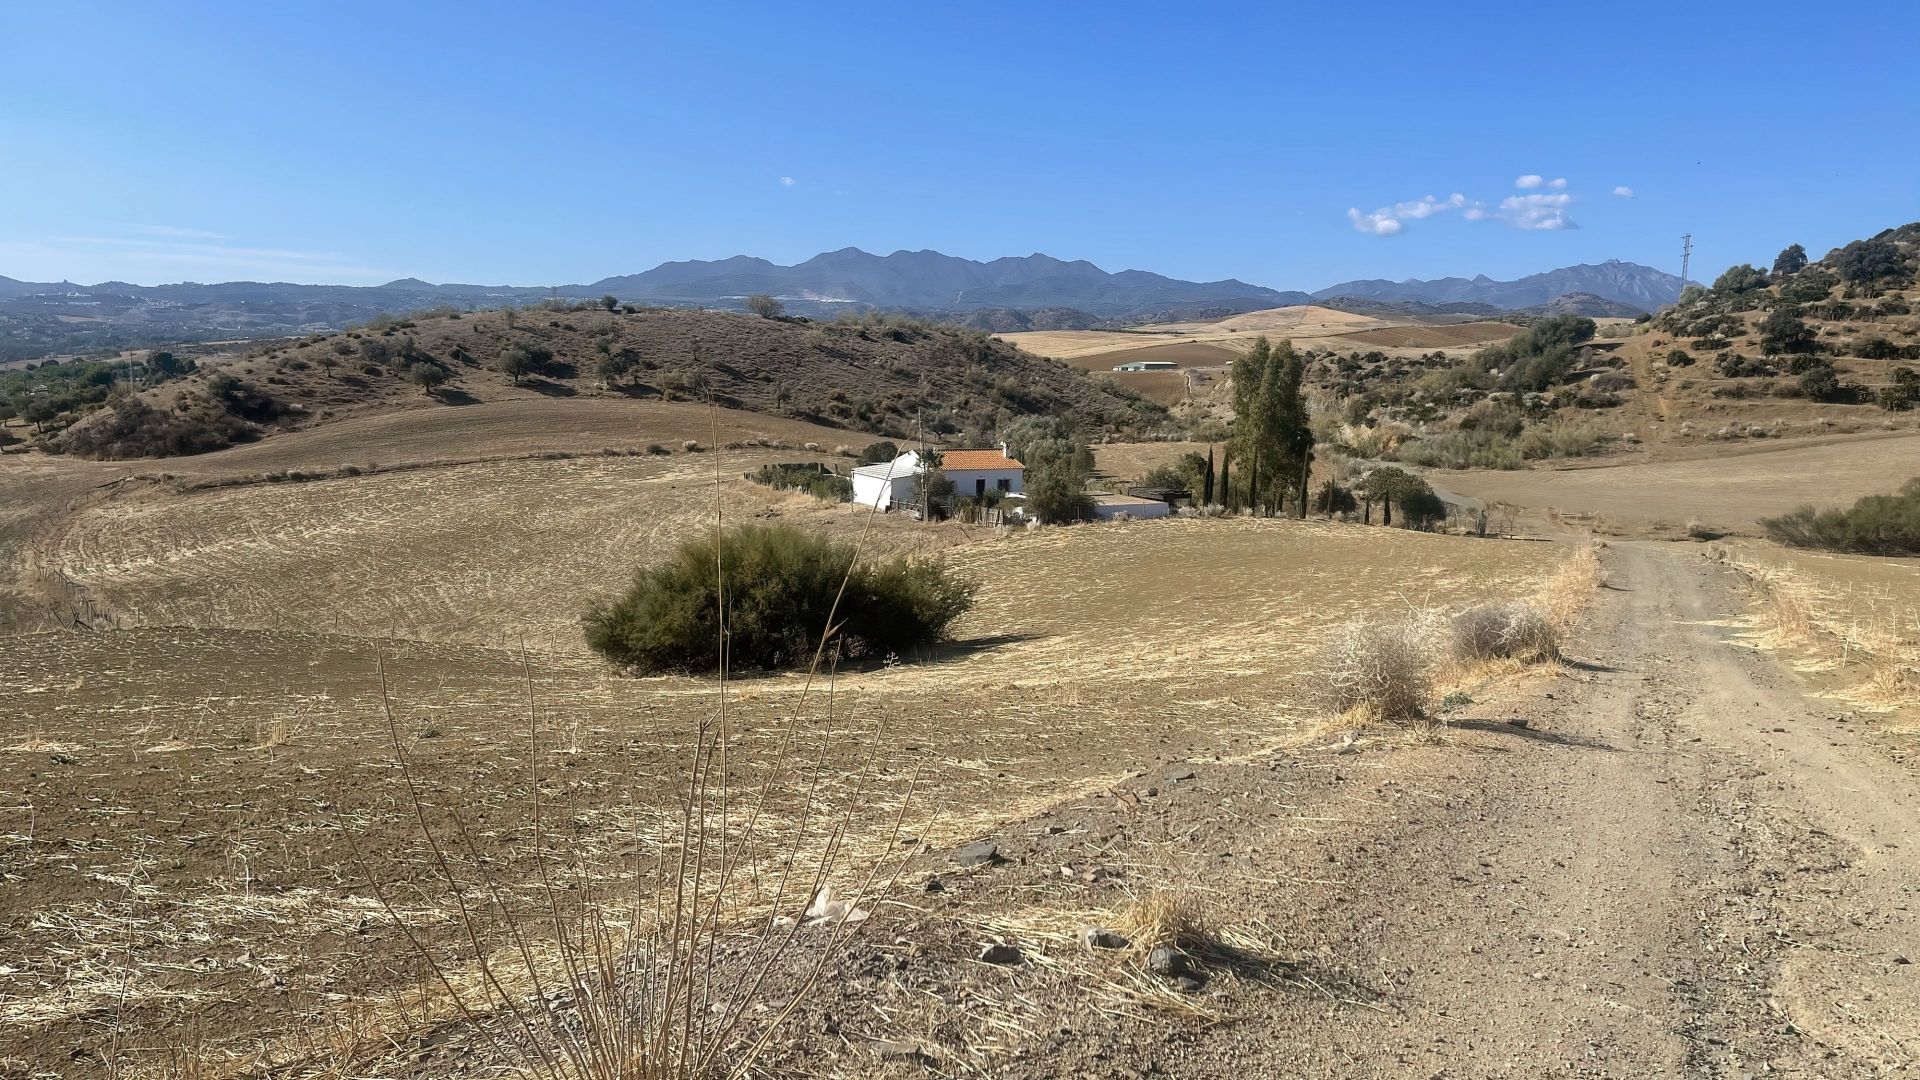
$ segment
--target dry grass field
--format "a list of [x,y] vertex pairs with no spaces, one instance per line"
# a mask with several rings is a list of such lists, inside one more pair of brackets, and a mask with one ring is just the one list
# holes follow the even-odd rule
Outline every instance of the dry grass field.
[[1670,449],[1652,461],[1643,456],[1607,464],[1524,471],[1426,471],[1436,486],[1480,499],[1591,519],[1594,526],[1611,531],[1672,533],[1695,521],[1714,529],[1756,532],[1760,518],[1779,515],[1811,502],[1822,507],[1843,506],[1866,494],[1890,492],[1920,473],[1920,436],[1906,432],[1840,439],[1750,442]]
[[1449,349],[1474,348],[1504,340],[1519,332],[1520,327],[1510,323],[1483,321],[1455,324],[1398,326],[1363,330],[1343,336],[1340,343],[1342,348],[1423,349]]
[[[1062,359],[1077,367],[1096,368],[1131,359],[1173,359],[1193,367],[1216,366],[1229,360],[1256,337],[1287,338],[1301,347],[1322,346],[1333,350],[1378,349],[1389,352],[1471,348],[1503,340],[1519,331],[1514,324],[1499,322],[1433,323],[1409,317],[1370,316],[1307,305],[1253,312],[1212,322],[1156,324],[1148,331],[1125,333],[1110,331],[1043,331],[998,335],[1030,351]],[[1129,353],[1108,363],[1106,356]]]
[[[433,1010],[394,914],[463,978],[476,972],[406,791],[410,775],[441,835],[460,834],[459,872],[500,883],[506,910],[535,903],[542,864],[602,883],[668,844],[694,727],[718,707],[711,679],[617,677],[581,648],[576,621],[582,606],[711,521],[716,504],[730,520],[799,520],[886,550],[940,550],[984,587],[953,648],[837,675],[830,711],[816,695],[801,727],[847,766],[817,792],[824,806],[859,804],[856,774],[890,791],[919,768],[911,834],[930,844],[958,840],[1105,784],[1148,761],[1241,752],[1300,735],[1303,662],[1335,623],[1368,612],[1525,594],[1560,560],[1557,547],[1290,521],[1180,520],[1005,533],[881,520],[756,487],[737,478],[753,461],[795,457],[791,450],[538,458],[611,440],[662,441],[716,419],[651,410],[606,416],[559,434],[532,402],[523,415],[446,409],[482,427],[422,434],[399,421],[334,426],[177,464],[175,481],[96,487],[108,465],[58,463],[47,476],[5,475],[9,495],[72,485],[93,495],[43,514],[19,546],[82,587],[121,628],[0,637],[0,805],[8,808],[0,909],[0,1062],[72,1075],[123,1075],[116,1052],[155,1076],[175,1057],[217,1077],[404,1033]],[[741,776],[760,775],[793,751],[784,733],[804,680],[774,675],[735,681],[729,696]],[[273,470],[472,456],[489,460],[298,482],[194,488],[193,482]],[[553,834],[537,845],[527,808],[537,787]],[[855,814],[852,835],[863,844],[885,835],[879,814]],[[390,912],[369,889],[389,884]],[[395,721],[384,718],[382,670]]]
[[1796,550],[1760,540],[1735,540],[1709,548],[1706,554],[1741,571],[1753,598],[1752,621],[1756,640],[1763,645],[1790,650],[1801,658],[1801,669],[1819,679],[1830,691],[1853,704],[1877,712],[1907,712],[1920,703],[1920,563],[1909,559]]

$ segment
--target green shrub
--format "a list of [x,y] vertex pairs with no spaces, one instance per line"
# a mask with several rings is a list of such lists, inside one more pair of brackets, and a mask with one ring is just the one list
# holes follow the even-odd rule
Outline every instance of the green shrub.
[[1765,519],[1762,523],[1770,537],[1788,546],[1867,554],[1900,555],[1920,553],[1920,478],[1908,481],[1897,494],[1864,496],[1847,509],[1819,511],[1809,505],[1781,517]]
[[1878,404],[1890,411],[1910,411],[1920,404],[1920,373],[1910,368],[1892,368],[1893,385],[1880,390],[1877,396]]
[[941,563],[903,557],[861,565],[852,546],[791,527],[741,526],[683,544],[665,563],[641,569],[624,595],[595,605],[584,618],[587,644],[615,663],[644,672],[720,670],[721,598],[715,575],[725,582],[727,666],[734,669],[780,669],[809,665],[829,624],[835,627],[833,643],[848,657],[883,656],[943,640],[951,624],[971,607],[978,584],[951,574]]

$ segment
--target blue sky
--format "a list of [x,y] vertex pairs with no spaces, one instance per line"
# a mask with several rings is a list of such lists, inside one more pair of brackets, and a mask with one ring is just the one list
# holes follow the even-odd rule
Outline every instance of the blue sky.
[[878,252],[926,247],[978,259],[1037,252],[1195,279],[1233,277],[1281,288],[1313,288],[1350,278],[1525,273],[1613,256],[1677,270],[1679,235],[1695,234],[1697,276],[1801,242],[1812,252],[1920,217],[1920,89],[1909,63],[1920,34],[1920,3],[1863,1],[1828,10],[1802,3],[1692,4],[827,4],[63,3],[0,3],[0,274],[29,280],[294,280],[368,284],[399,277],[507,284],[581,283],[674,259],[756,254],[786,263],[850,244]]

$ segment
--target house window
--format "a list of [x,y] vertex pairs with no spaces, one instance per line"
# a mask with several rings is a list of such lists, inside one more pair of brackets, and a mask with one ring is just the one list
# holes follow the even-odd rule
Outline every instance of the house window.
[[1010,491],[1010,478],[1003,477],[996,480],[996,486],[999,491],[1004,493]]
[[976,478],[976,496],[985,494],[986,489],[986,478]]

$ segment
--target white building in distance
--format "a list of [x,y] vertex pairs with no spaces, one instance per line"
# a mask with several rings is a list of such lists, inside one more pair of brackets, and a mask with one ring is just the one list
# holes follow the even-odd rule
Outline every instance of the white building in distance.
[[[939,470],[954,484],[954,498],[980,497],[990,491],[1021,493],[1024,487],[1024,464],[1009,456],[1003,447],[988,449],[957,449],[942,452]],[[853,499],[856,504],[887,510],[909,502],[920,467],[919,451],[907,451],[889,462],[859,467],[852,471]]]

